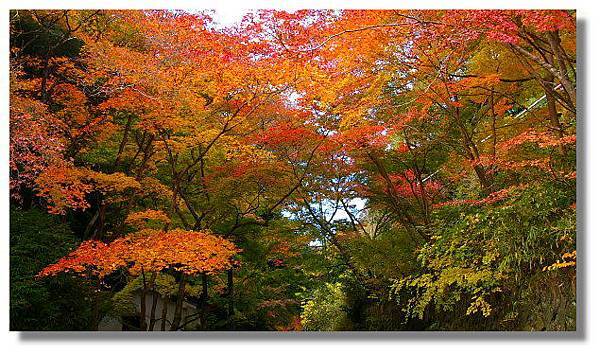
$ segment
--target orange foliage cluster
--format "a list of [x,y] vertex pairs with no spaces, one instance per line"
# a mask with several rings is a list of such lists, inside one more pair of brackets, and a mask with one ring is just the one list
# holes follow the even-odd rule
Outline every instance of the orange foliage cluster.
[[550,172],[552,171],[549,157],[547,157],[536,159],[523,159],[517,160],[509,157],[505,158],[497,156],[495,157],[487,155],[479,157],[479,159],[470,163],[471,166],[478,166],[487,167],[495,170],[516,171],[528,168],[535,168],[545,172]]
[[120,258],[116,252],[118,246],[123,246],[119,243],[108,245],[100,241],[89,240],[91,241],[84,241],[77,249],[61,259],[56,263],[46,267],[36,276],[41,277],[53,276],[63,272],[71,272],[85,276],[93,275],[103,277],[126,265],[124,260]]
[[540,148],[553,147],[563,145],[576,144],[576,135],[570,135],[562,138],[558,138],[553,134],[546,132],[540,132],[533,129],[529,129],[512,138],[501,143],[498,147],[501,149],[507,150],[519,145],[526,143],[536,143]]
[[168,232],[160,231],[143,232],[118,239],[108,244],[98,241],[85,241],[74,251],[57,262],[43,269],[37,276],[42,277],[52,276],[62,272],[71,272],[85,276],[94,275],[102,278],[121,268],[127,268],[131,274],[137,275],[143,272],[152,272],[170,269],[189,275],[193,275],[201,273],[213,274],[232,267],[238,263],[233,258],[240,250],[233,243],[206,232],[194,232],[177,229]]
[[139,189],[141,185],[134,178],[121,173],[106,174],[101,172],[96,172],[89,169],[76,167],[70,163],[59,161],[44,170],[36,179],[37,189],[38,195],[45,198],[48,202],[49,206],[49,212],[55,214],[64,214],[67,209],[76,209],[84,210],[90,206],[86,199],[86,194],[95,191],[99,191],[104,194],[108,194],[111,202],[116,202],[121,200],[120,194],[129,190],[135,190]]
[[50,213],[57,214],[64,214],[68,208],[82,210],[88,208],[89,204],[86,199],[86,194],[92,191],[93,187],[86,180],[87,175],[85,170],[76,167],[71,164],[62,162],[59,162],[45,169],[36,179],[38,195],[44,197],[48,202],[48,209]]

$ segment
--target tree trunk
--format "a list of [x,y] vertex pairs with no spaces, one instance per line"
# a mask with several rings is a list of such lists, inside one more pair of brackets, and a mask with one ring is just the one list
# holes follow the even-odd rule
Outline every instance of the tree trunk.
[[185,274],[182,273],[179,285],[178,295],[175,308],[173,321],[170,328],[171,331],[178,330],[181,321],[183,302],[185,294]]
[[113,165],[115,170],[117,168],[119,164],[124,150],[128,140],[129,133],[131,129],[133,119],[133,115],[128,115],[128,117],[125,128],[124,129],[123,137],[120,144],[119,149],[116,156],[115,161]]
[[99,281],[96,281],[96,283],[92,289],[92,306],[90,324],[90,330],[97,331],[100,320],[100,296]]
[[[149,331],[153,331],[157,320],[155,316],[156,316],[156,310],[158,301],[160,296],[159,293],[154,290],[153,294],[151,310],[150,315],[150,321],[148,329]],[[162,306],[165,307],[165,305]]]
[[[564,136],[564,131],[560,121],[556,107],[556,101],[552,94],[551,90],[553,90],[552,85],[545,85],[544,89],[546,96],[547,105],[548,111],[548,118],[550,122],[552,131],[555,131],[557,137],[561,140]],[[565,156],[565,147],[562,143],[559,146],[561,154]]]
[[167,315],[168,308],[167,307],[168,298],[166,297],[162,297],[162,308],[163,306],[161,313],[161,326],[160,330],[163,331],[167,330],[166,329]]
[[146,317],[146,300],[147,288],[147,284],[144,271],[142,267],[142,277],[143,283],[140,296],[140,330],[146,330],[147,328]]
[[146,316],[146,301],[147,295],[149,290],[155,291],[155,284],[157,273],[155,272],[152,273],[149,283],[146,283],[145,274],[142,269],[143,285],[141,295],[141,316],[140,323],[142,330],[153,330],[154,325],[155,321],[155,316],[156,306],[158,299],[156,292],[153,292],[152,304],[149,318],[151,323],[149,328],[147,327]]
[[201,327],[202,330],[206,330],[207,325],[206,324],[206,308],[208,301],[208,275],[204,273],[202,275],[202,293],[199,300],[198,309],[200,313],[200,317]]
[[234,294],[233,273],[233,269],[229,269],[227,272],[227,276],[228,282],[227,280],[228,288],[228,325],[230,330],[233,330],[233,326],[234,306]]

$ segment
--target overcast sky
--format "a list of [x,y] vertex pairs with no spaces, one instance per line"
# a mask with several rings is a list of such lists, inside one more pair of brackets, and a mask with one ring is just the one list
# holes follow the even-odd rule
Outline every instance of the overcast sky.
[[215,9],[215,14],[214,19],[222,26],[226,27],[234,24],[237,22],[241,21],[242,17],[249,11],[247,9],[243,9],[232,6],[220,8]]

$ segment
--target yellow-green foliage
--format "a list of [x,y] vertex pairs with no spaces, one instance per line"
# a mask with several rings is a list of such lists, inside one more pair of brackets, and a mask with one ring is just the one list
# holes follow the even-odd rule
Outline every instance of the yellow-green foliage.
[[304,303],[303,307],[303,311],[301,315],[301,323],[304,330],[313,331],[326,331],[345,330],[348,324],[347,314],[345,310],[346,306],[346,299],[341,283],[326,283],[323,287],[315,291],[312,298]]
[[531,293],[530,281],[536,275],[552,272],[563,272],[565,276],[574,265],[574,261],[559,270],[547,266],[566,255],[571,255],[575,240],[575,211],[571,206],[571,194],[563,187],[546,183],[529,186],[506,200],[489,206],[465,206],[442,208],[435,214],[436,234],[417,252],[424,271],[417,275],[397,279],[392,288],[392,296],[398,299],[408,291],[410,298],[404,309],[409,317],[423,318],[428,306],[433,305],[437,311],[448,312],[460,311],[465,315],[479,315],[486,318],[492,316],[515,318],[517,314],[530,308],[529,299],[525,294]]

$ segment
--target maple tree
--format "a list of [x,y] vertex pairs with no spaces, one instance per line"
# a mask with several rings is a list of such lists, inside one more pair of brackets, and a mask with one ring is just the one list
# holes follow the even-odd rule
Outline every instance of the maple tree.
[[[207,233],[186,231],[176,229],[168,232],[158,231],[143,231],[118,239],[108,244],[97,241],[87,241],[83,243],[75,250],[54,264],[46,267],[39,273],[37,277],[47,277],[62,272],[71,272],[90,277],[95,276],[102,279],[122,268],[126,268],[131,275],[141,275],[145,278],[141,297],[145,300],[147,290],[153,287],[158,272],[171,269],[181,274],[177,306],[175,310],[175,317],[171,326],[172,331],[178,329],[181,318],[182,301],[185,296],[185,275],[190,276],[200,274],[211,275],[230,268],[237,263],[232,258],[240,250],[232,243]],[[141,312],[142,322],[142,329],[146,329],[145,322],[146,314],[144,301]],[[148,285],[146,284],[145,273],[153,275]],[[155,319],[155,314],[150,314],[150,319]]]
[[[427,329],[570,329],[576,265],[575,225],[576,189],[576,38],[574,10],[315,10],[294,11],[255,10],[231,27],[220,27],[210,11],[148,10],[20,10],[11,12],[10,107],[10,185],[12,206],[20,210],[43,209],[71,227],[83,243],[75,251],[39,272],[42,277],[72,272],[97,283],[92,286],[122,301],[126,294],[141,293],[138,328],[154,330],[158,302],[176,302],[170,330],[178,330],[197,322],[200,329]],[[183,302],[196,302],[197,319],[182,319]],[[152,294],[149,318],[144,299]],[[334,307],[326,306],[327,297],[335,298]],[[559,321],[545,315],[549,313],[561,314]],[[555,288],[544,291],[545,280]],[[166,314],[160,328],[166,330]]]

